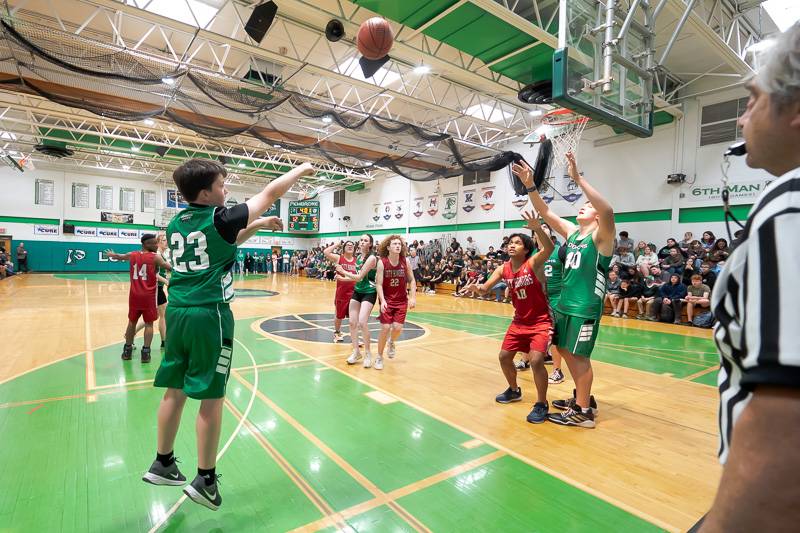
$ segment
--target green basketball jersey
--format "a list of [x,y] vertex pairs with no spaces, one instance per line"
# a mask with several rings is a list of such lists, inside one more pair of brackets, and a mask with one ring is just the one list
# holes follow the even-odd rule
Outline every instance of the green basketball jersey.
[[578,229],[567,240],[565,244],[567,252],[563,268],[561,294],[557,309],[560,313],[583,318],[598,318],[602,313],[606,288],[606,277],[611,260],[611,256],[601,256],[590,234],[582,238]]
[[555,248],[548,258],[545,263],[544,270],[546,281],[546,287],[547,293],[551,306],[555,306],[560,296],[562,289],[562,275],[563,265],[559,254],[561,246],[555,243]]
[[[362,294],[369,294],[377,292],[375,282],[376,270],[374,267],[366,276],[356,283],[354,290]],[[359,273],[362,266],[372,254],[365,257],[363,255],[359,256],[356,262],[356,268]]]
[[[169,255],[167,249],[163,252],[159,251],[158,254],[165,262],[169,263]],[[162,277],[166,279],[167,277],[167,273],[165,269],[158,267],[157,270],[157,274]],[[158,283],[159,288],[165,285],[159,278]]]
[[169,305],[184,307],[230,302],[234,297],[233,278],[230,271],[237,252],[237,246],[222,239],[214,224],[215,206],[195,206],[191,205],[173,217],[167,228],[167,237],[171,253],[173,270],[170,280],[170,296]]

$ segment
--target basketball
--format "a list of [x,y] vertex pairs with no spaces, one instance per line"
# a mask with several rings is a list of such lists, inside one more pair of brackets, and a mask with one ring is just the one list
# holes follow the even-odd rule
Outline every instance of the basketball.
[[360,53],[366,58],[372,60],[380,59],[386,56],[392,48],[393,42],[393,35],[391,27],[387,20],[380,17],[373,17],[362,23],[357,34],[357,46]]

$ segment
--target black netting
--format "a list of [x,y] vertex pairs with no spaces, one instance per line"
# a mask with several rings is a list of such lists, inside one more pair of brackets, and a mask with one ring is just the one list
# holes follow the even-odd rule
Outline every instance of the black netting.
[[[275,147],[319,157],[350,171],[385,169],[412,180],[424,181],[461,175],[465,171],[498,170],[519,159],[519,155],[459,141],[447,134],[427,130],[418,126],[344,108],[275,86],[230,77],[196,68],[182,68],[175,62],[39,25],[25,20],[5,18],[0,21],[5,50],[0,50],[0,55],[12,57],[16,75],[0,83],[22,89],[67,106],[84,109],[101,116],[126,121],[135,121],[160,116],[208,138],[218,140],[240,135],[249,135]],[[338,130],[329,135],[321,121]],[[375,145],[383,145],[387,150],[375,151]],[[310,133],[324,131],[323,137]]]

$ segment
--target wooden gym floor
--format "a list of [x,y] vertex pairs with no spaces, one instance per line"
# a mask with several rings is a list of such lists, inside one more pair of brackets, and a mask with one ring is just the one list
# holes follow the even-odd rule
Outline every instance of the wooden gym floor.
[[[161,355],[155,350],[150,365],[119,360],[126,315],[128,283],[126,274],[51,275],[33,274],[0,281],[0,320],[4,351],[0,364],[0,428],[4,457],[0,511],[2,531],[395,531],[680,531],[692,525],[710,505],[721,472],[716,460],[716,354],[708,331],[605,317],[595,353],[595,395],[599,404],[598,427],[592,430],[525,423],[534,389],[530,372],[520,375],[524,401],[510,405],[496,405],[493,397],[507,387],[497,364],[497,351],[513,310],[508,304],[418,294],[418,308],[409,314],[407,340],[398,343],[398,356],[381,371],[344,364],[351,347],[331,342],[333,283],[281,276],[253,276],[237,281],[235,354],[222,433],[219,471],[224,504],[216,514],[183,499],[179,488],[155,487],[139,481],[154,456],[157,405],[162,393],[150,385]],[[195,470],[194,402],[189,402],[175,450],[185,474],[191,478]],[[573,386],[570,379],[549,389],[550,400],[570,396]]]

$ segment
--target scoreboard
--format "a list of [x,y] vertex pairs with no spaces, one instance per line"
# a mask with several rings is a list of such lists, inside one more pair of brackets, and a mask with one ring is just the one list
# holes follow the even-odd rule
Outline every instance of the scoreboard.
[[288,231],[319,231],[319,219],[320,209],[318,200],[304,200],[302,201],[294,201],[289,203],[288,218],[289,216]]

